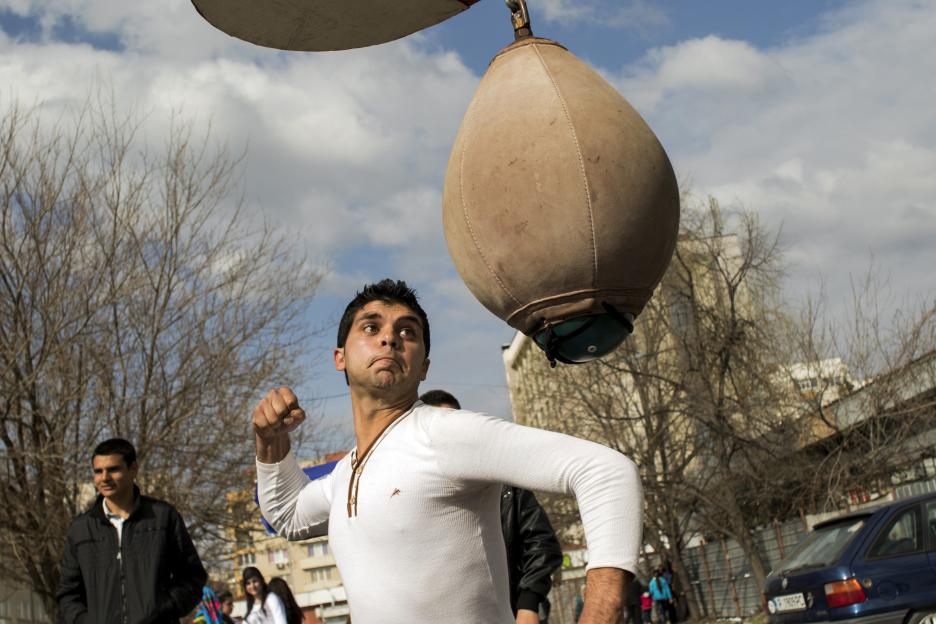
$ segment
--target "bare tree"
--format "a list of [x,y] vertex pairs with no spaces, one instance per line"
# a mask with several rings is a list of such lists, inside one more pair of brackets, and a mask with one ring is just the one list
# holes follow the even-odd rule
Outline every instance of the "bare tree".
[[812,426],[804,427],[800,453],[812,459],[813,470],[805,471],[795,484],[800,507],[811,512],[833,511],[889,494],[900,479],[915,480],[924,470],[923,461],[936,457],[933,418],[936,405],[936,304],[931,300],[902,303],[892,315],[885,312],[882,298],[889,297],[889,290],[872,265],[860,281],[852,284],[852,296],[845,311],[838,311],[836,323],[826,307],[825,296],[809,303],[792,333],[800,360],[810,362],[848,362],[848,367],[818,366],[808,385],[798,388],[803,405],[802,418]]
[[[850,322],[822,317],[813,304],[802,309],[783,296],[785,273],[777,233],[769,231],[750,212],[725,213],[714,198],[702,203],[687,197],[683,205],[681,231],[673,260],[656,293],[637,320],[635,333],[614,353],[600,361],[549,371],[543,361],[534,374],[527,359],[510,377],[514,402],[529,423],[598,441],[629,455],[640,467],[646,502],[644,538],[660,559],[669,559],[683,588],[691,587],[683,561],[687,540],[693,536],[734,539],[744,551],[756,583],[761,586],[769,569],[754,536],[755,529],[802,513],[840,509],[856,492],[865,497],[888,493],[900,472],[918,471],[921,459],[934,457],[936,432],[931,425],[936,397],[936,309],[930,301],[885,323],[880,319],[879,285],[867,279],[856,291]],[[551,516],[576,539],[575,507],[569,500],[546,498]],[[852,361],[863,382],[842,373],[845,361]],[[691,592],[687,592],[693,616],[701,614]],[[524,369],[531,383],[516,380]]]
[[177,505],[207,560],[211,561],[224,528],[238,524],[229,514],[226,493],[249,486],[248,412],[259,391],[276,382],[299,382],[304,375],[301,356],[311,334],[302,315],[321,278],[281,235],[266,227],[251,228],[243,217],[235,190],[240,160],[176,119],[161,150],[141,145],[138,124],[100,104],[89,104],[75,116],[49,127],[41,110],[9,109],[0,120],[0,483],[0,559],[7,575],[34,588],[54,615],[59,561],[67,525],[90,499],[90,452],[105,437],[124,436],[138,446],[142,488]]
[[548,426],[604,443],[633,458],[641,470],[646,502],[644,537],[661,559],[671,562],[694,615],[700,614],[682,558],[689,536],[699,531],[734,537],[742,544],[760,581],[767,573],[750,535],[757,507],[765,505],[769,490],[751,487],[765,476],[764,461],[777,451],[764,437],[784,424],[777,373],[785,358],[777,343],[781,321],[774,296],[782,276],[777,246],[751,215],[739,215],[736,226],[727,227],[717,201],[701,206],[686,204],[675,257],[657,292],[639,317],[634,335],[610,357],[589,364],[560,370],[541,389],[540,411],[548,415],[550,405],[561,405],[568,415],[558,418],[547,416]]
[[747,555],[756,581],[761,585],[768,570],[750,534],[756,523],[756,508],[763,500],[759,493],[771,490],[755,485],[764,475],[764,465],[772,465],[776,448],[764,442],[772,431],[785,426],[784,394],[777,375],[788,360],[778,333],[784,325],[776,300],[782,274],[776,237],[767,233],[751,213],[740,213],[733,228],[726,225],[724,212],[713,198],[704,208],[689,212],[684,220],[684,244],[678,247],[666,284],[670,299],[677,301],[685,321],[674,332],[682,364],[687,415],[693,422],[692,443],[705,450],[688,483],[694,490],[697,514],[695,520],[706,531],[735,538]]

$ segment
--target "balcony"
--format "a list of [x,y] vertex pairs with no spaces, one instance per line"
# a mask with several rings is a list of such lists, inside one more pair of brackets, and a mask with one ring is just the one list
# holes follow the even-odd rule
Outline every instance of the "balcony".
[[335,566],[336,564],[333,556],[330,553],[326,555],[317,555],[303,558],[299,562],[299,566],[304,572],[318,568]]

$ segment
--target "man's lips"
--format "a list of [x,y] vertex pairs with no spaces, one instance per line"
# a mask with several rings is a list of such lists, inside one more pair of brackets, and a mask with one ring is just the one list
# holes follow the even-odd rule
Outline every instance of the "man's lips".
[[387,361],[395,364],[399,367],[399,362],[394,358],[390,356],[380,356],[371,361],[371,367],[381,362]]

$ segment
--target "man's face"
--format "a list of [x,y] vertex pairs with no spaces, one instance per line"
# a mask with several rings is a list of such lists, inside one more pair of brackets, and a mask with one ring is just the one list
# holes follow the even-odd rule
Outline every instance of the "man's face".
[[360,386],[379,391],[398,391],[408,393],[415,392],[419,383],[426,378],[429,362],[425,354],[422,325],[418,316],[406,305],[373,301],[368,303],[356,314],[344,346],[335,349],[334,356],[336,370],[346,372],[351,386]]
[[100,495],[107,499],[115,498],[120,499],[132,494],[135,477],[137,473],[137,462],[128,467],[120,454],[113,455],[97,455],[93,457],[92,462],[94,485]]
[[221,610],[223,614],[227,615],[231,615],[233,611],[233,599],[229,599],[221,602]]

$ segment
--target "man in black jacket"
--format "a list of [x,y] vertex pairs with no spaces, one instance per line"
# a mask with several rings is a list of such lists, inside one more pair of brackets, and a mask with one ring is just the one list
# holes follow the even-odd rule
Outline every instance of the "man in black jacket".
[[128,441],[114,438],[101,443],[95,448],[92,458],[94,484],[99,494],[92,506],[74,520],[69,530],[61,566],[57,596],[62,621],[67,624],[159,624],[173,622],[192,611],[200,599],[207,576],[180,514],[168,503],[142,495],[134,482],[138,468],[135,449]]
[[[553,573],[560,567],[562,560],[561,548],[544,509],[530,490],[504,485],[501,497],[501,515],[504,538],[507,554],[511,606],[517,619],[517,624],[538,624],[547,620],[550,608],[547,596],[551,587]],[[454,396],[444,390],[433,390],[423,394],[420,398],[426,404],[441,407],[460,409],[460,404]]]

